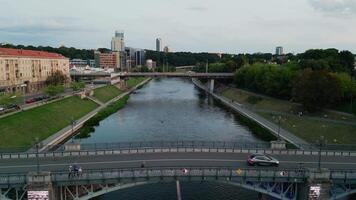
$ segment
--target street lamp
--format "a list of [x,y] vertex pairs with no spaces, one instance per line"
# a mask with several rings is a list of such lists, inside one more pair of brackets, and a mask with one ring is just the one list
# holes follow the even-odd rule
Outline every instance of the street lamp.
[[39,138],[37,137],[36,136],[35,141],[36,145],[35,143],[36,151],[36,159],[37,169],[37,173],[38,175],[40,171],[39,156],[39,146],[40,148]]
[[[71,124],[71,135],[73,135],[74,131],[74,126],[75,126],[77,122],[76,121],[73,117],[70,118]],[[73,136],[72,138],[72,142],[75,142],[73,140]]]
[[325,138],[323,137],[325,136],[320,136],[320,137],[316,142],[319,147],[319,151],[318,162],[318,171],[321,171],[321,152],[322,148],[327,142]]

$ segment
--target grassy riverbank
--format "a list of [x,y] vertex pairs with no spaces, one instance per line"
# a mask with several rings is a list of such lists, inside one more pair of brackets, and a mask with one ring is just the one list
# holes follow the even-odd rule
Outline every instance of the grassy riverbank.
[[117,96],[124,92],[120,90],[116,87],[112,85],[107,85],[109,86],[103,86],[105,87],[98,88],[94,90],[94,97],[98,100],[103,103],[105,103]]
[[356,133],[356,117],[332,111],[324,111],[319,113],[311,114],[303,113],[302,117],[297,115],[297,113],[302,110],[301,106],[298,104],[269,97],[234,88],[226,88],[221,91],[221,95],[240,103],[267,119],[277,124],[279,121],[282,127],[299,137],[311,143],[315,143],[318,138],[322,135],[326,138],[329,144],[356,144],[356,137],[354,137],[354,133]]
[[90,136],[90,133],[95,131],[95,127],[99,125],[101,120],[102,120],[113,114],[125,106],[129,98],[129,96],[127,95],[117,101],[112,103],[100,111],[94,116],[84,123],[83,127],[78,131],[79,134],[75,137],[78,138],[86,138]]
[[21,148],[25,149],[31,147],[34,143],[36,137],[41,141],[71,124],[72,119],[76,120],[82,117],[86,114],[95,109],[99,105],[89,100],[82,100],[78,97],[68,97],[68,98],[41,106],[6,117],[0,119],[0,149]]

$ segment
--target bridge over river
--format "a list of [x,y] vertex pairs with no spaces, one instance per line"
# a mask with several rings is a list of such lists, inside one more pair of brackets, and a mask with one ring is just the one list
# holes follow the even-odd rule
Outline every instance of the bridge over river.
[[[355,192],[356,176],[356,170],[344,170],[354,168],[356,161],[356,152],[329,151],[281,150],[222,147],[207,147],[195,148],[186,146],[176,147],[126,147],[90,150],[64,151],[56,151],[45,153],[1,154],[0,179],[1,199],[23,199],[29,191],[48,191],[51,199],[89,199],[113,191],[144,184],[177,181],[196,181],[200,182],[209,181],[229,184],[260,192],[279,199],[308,199],[309,191],[320,192],[321,199],[339,199]],[[247,156],[255,152],[270,153],[281,162],[279,167],[271,167],[249,166],[245,163]],[[77,176],[68,176],[68,166],[73,164],[83,167],[83,172]],[[318,161],[321,157],[321,169],[318,168]],[[142,163],[146,165],[142,168]]]

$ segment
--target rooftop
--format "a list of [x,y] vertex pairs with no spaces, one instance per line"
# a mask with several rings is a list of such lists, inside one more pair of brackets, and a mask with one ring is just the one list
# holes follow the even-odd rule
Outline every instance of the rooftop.
[[26,57],[43,58],[47,58],[60,59],[64,59],[65,57],[63,55],[55,53],[51,53],[43,51],[27,50],[18,49],[6,48],[0,48],[0,56],[9,56],[22,57]]

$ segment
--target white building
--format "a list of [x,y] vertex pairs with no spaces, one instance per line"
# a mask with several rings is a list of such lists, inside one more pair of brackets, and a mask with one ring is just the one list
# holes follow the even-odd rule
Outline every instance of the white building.
[[124,32],[122,31],[117,31],[116,30],[115,35],[112,39],[111,44],[111,50],[114,51],[120,52],[125,51],[124,34]]
[[162,50],[162,39],[161,38],[157,38],[156,41],[156,51],[161,52]]

